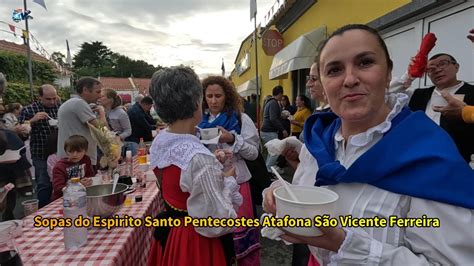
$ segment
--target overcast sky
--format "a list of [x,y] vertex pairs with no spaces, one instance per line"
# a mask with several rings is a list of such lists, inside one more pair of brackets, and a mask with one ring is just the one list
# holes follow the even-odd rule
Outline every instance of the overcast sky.
[[[210,73],[219,74],[223,57],[227,74],[234,68],[234,60],[243,39],[253,31],[253,22],[250,21],[249,0],[105,0],[45,0],[47,11],[31,0],[27,0],[28,9],[32,11],[33,20],[29,21],[30,31],[49,53],[59,51],[66,54],[65,40],[68,39],[72,55],[79,51],[79,46],[84,42],[100,41],[113,51],[127,56],[133,59],[140,59],[154,65],[170,66],[181,64],[193,66],[197,73],[202,76]],[[24,29],[24,21],[17,23],[13,22],[11,16],[14,9],[23,7],[23,0],[0,0],[0,20]],[[257,22],[261,21],[265,14],[277,0],[257,0],[258,17]],[[0,39],[21,43],[23,39],[4,32],[9,30],[8,25],[0,23]]]

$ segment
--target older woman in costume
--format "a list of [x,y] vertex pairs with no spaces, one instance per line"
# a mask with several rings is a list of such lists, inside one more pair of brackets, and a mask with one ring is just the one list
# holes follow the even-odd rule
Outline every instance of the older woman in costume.
[[[312,254],[321,264],[342,265],[368,264],[373,265],[425,265],[430,264],[453,265],[469,265],[474,259],[473,209],[474,205],[474,173],[464,161],[449,136],[421,112],[411,112],[407,107],[408,98],[405,94],[384,95],[391,79],[392,64],[385,44],[376,31],[364,25],[348,25],[335,31],[321,47],[318,64],[321,81],[333,113],[314,114],[307,120],[303,133],[306,142],[299,153],[299,164],[293,180],[295,184],[311,186],[325,186],[339,194],[332,216],[349,215],[369,218],[378,217],[388,219],[392,215],[402,218],[419,218],[423,216],[440,219],[440,227],[353,227],[321,228],[324,234],[318,237],[303,237],[287,233],[281,237],[291,242],[308,244]],[[275,213],[275,204],[272,191],[278,184],[274,183],[265,193],[264,206],[268,212]]]
[[[202,87],[197,76],[190,68],[181,67],[163,68],[152,76],[150,88],[150,93],[153,97],[157,113],[169,126],[156,136],[151,147],[150,161],[161,188],[161,195],[165,205],[165,211],[158,215],[157,219],[184,219],[185,215],[194,218],[236,218],[238,209],[243,200],[238,192],[239,187],[235,180],[235,169],[231,168],[226,172],[222,173],[222,165],[210,151],[200,143],[199,139],[195,135],[195,126],[201,121],[202,113]],[[152,245],[148,265],[222,265],[230,264],[233,257],[232,238],[233,227],[208,227],[180,226],[178,227],[158,227],[155,231],[155,239]]]

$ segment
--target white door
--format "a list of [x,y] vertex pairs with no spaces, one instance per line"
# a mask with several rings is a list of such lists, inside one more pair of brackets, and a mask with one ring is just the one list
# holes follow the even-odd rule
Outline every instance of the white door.
[[[448,9],[387,33],[382,36],[386,43],[391,57],[394,63],[394,68],[392,74],[392,78],[398,78],[406,72],[411,59],[417,52],[422,39],[425,34],[432,31],[437,37],[436,45],[430,53],[429,57],[439,53],[444,53],[451,54],[457,61],[460,65],[460,69],[458,73],[458,79],[472,83],[474,83],[474,44],[469,41],[466,37],[470,29],[474,28],[474,1],[468,1],[460,5]],[[415,80],[409,90],[433,85],[426,75],[420,79]]]
[[[406,26],[397,29],[382,36],[386,43],[391,58],[393,63],[392,79],[396,79],[400,77],[407,71],[411,58],[416,55],[423,36],[422,29],[422,22],[421,20]],[[418,88],[420,84],[420,80],[415,80],[410,88],[410,89],[414,89]]]
[[[446,53],[451,55],[456,59],[460,66],[458,74],[458,79],[472,83],[474,82],[474,44],[467,39],[468,31],[474,27],[474,5],[472,1],[468,1],[467,3],[436,14],[425,19],[423,25],[424,31],[432,32],[436,35],[437,39],[436,45],[431,52],[430,56],[440,53]],[[432,84],[428,77],[424,81],[423,86],[431,86]]]

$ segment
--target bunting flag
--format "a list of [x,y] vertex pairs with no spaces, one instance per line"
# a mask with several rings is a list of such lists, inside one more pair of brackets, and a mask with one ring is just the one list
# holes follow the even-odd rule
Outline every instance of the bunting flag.
[[46,9],[47,10],[45,3],[45,1],[43,0],[34,0],[32,1],[40,5]]
[[225,70],[224,61],[222,58],[222,63],[221,68],[222,72],[222,76],[225,76]]
[[12,31],[14,34],[15,32],[16,27],[14,25],[8,24],[10,31]]
[[66,63],[70,66],[68,67],[72,67],[72,59],[69,46],[68,41],[67,39],[66,42],[67,48],[67,52]]

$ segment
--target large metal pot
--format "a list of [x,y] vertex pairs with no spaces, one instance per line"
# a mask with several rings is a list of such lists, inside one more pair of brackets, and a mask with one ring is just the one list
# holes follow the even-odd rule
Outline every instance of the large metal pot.
[[86,188],[87,194],[87,212],[89,216],[98,216],[106,218],[111,216],[118,211],[123,204],[127,196],[123,193],[127,190],[128,186],[122,183],[118,183],[115,190],[115,193],[112,193],[113,184],[104,184],[91,186]]

